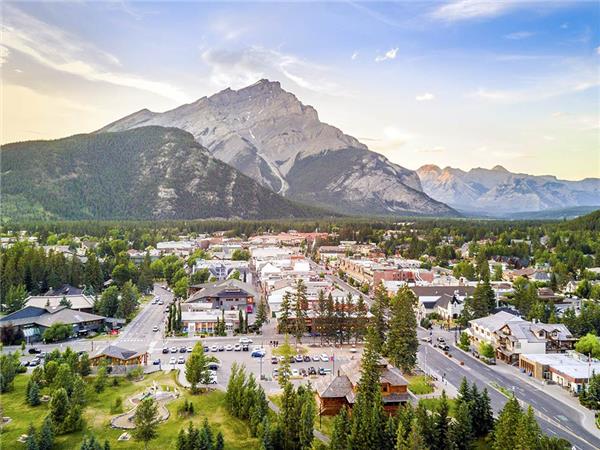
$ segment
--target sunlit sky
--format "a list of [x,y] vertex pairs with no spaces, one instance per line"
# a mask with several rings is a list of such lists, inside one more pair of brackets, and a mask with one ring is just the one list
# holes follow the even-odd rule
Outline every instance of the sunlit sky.
[[93,130],[143,107],[160,112],[228,87],[239,88],[263,78],[277,80],[303,102],[315,106],[322,120],[338,127],[399,164],[412,169],[428,163],[462,168],[503,166],[512,171],[554,175],[568,179],[600,176],[600,3],[563,1],[539,2],[454,0],[445,2],[259,2],[60,2],[2,2],[0,53],[2,76],[1,142],[62,137]]

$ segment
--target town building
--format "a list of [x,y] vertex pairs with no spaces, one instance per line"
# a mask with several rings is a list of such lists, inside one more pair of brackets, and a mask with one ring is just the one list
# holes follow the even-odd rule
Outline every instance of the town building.
[[[344,405],[351,409],[355,403],[360,376],[360,359],[341,366],[337,373],[328,375],[318,380],[315,384],[315,388],[319,411],[319,415],[326,415],[331,416],[336,415]],[[412,399],[408,389],[408,383],[398,368],[394,367],[385,359],[381,358],[377,366],[379,372],[383,402],[385,411],[391,413],[396,412],[399,407]]]
[[90,364],[93,366],[97,366],[105,364],[109,366],[131,366],[146,365],[148,360],[148,352],[139,352],[112,345],[109,345],[90,357]]
[[488,343],[494,347],[498,359],[514,365],[518,362],[520,354],[532,354],[563,353],[573,348],[576,340],[564,324],[547,324],[527,321],[518,316],[505,311],[501,311],[493,315],[469,321],[470,327],[467,331],[473,344],[478,345],[482,342]]
[[523,354],[519,355],[519,368],[537,380],[555,383],[564,388],[576,394],[580,393],[588,382],[592,375],[600,373],[600,361],[575,352],[568,352],[563,354],[559,353],[549,354]]
[[0,318],[0,328],[10,327],[14,327],[19,331],[23,333],[24,339],[28,342],[36,342],[42,339],[43,334],[45,330],[55,324],[66,324],[72,327],[74,336],[81,335],[85,335],[93,331],[97,331],[104,327],[105,321],[105,317],[80,311],[73,310],[64,306],[52,307],[27,306],[22,309]]
[[190,286],[188,299],[184,302],[187,306],[196,303],[211,304],[210,309],[229,310],[242,310],[253,314],[255,305],[258,299],[258,295],[251,285],[235,279],[229,279],[227,280],[212,282]]
[[[66,306],[70,309],[85,312],[92,313],[94,308],[94,298],[90,296],[82,294],[75,294],[73,295],[58,295],[30,296],[25,301],[25,306],[31,306],[41,308],[56,308],[60,306]],[[61,305],[61,302],[68,303],[67,305]]]

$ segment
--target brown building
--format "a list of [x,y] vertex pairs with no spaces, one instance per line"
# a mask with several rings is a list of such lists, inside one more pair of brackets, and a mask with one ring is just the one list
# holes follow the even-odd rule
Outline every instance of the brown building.
[[[342,407],[346,406],[351,409],[355,401],[358,386],[360,379],[360,359],[341,366],[337,374],[328,375],[316,382],[315,387],[319,409],[319,414],[326,415],[336,415]],[[387,359],[381,358],[378,365],[378,370],[380,374],[381,389],[385,412],[395,413],[400,405],[407,403],[411,397],[408,391],[408,382],[402,375],[400,370],[388,363]]]
[[89,358],[91,365],[96,366],[105,363],[111,366],[129,366],[147,364],[148,356],[148,352],[137,352],[119,347],[115,346],[109,345],[95,355]]

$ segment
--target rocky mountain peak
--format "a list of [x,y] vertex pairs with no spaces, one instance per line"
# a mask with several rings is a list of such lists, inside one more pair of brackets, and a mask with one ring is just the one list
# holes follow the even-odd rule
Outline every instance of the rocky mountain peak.
[[509,171],[507,169],[500,165],[496,165],[490,170],[495,171],[509,173]]

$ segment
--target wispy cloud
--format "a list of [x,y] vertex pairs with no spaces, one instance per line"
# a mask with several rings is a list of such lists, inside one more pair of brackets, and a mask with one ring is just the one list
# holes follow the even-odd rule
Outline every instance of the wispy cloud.
[[424,93],[416,96],[415,99],[417,101],[430,101],[435,99],[435,95],[431,93],[427,92]]
[[79,38],[27,14],[13,6],[5,3],[3,23],[1,29],[3,37],[3,44],[13,50],[24,54],[45,66],[58,71],[80,77],[91,82],[102,82],[142,90],[180,102],[188,100],[180,89],[168,83],[154,81],[141,76],[120,71],[120,63],[117,57],[83,41]]
[[396,58],[399,48],[393,48],[391,49],[384,53],[386,54],[376,56],[375,60],[376,62],[380,62],[388,60],[392,60]]
[[7,60],[10,53],[9,49],[7,47],[0,45],[0,65],[3,65]]
[[519,40],[526,39],[535,35],[536,34],[535,32],[523,31],[518,31],[520,32],[516,32],[510,33],[504,36],[506,39],[513,40]]
[[511,0],[496,1],[492,0],[455,0],[438,7],[430,15],[435,19],[451,22],[494,17],[504,13],[519,4],[515,1]]
[[596,49],[596,54],[599,55],[600,55],[600,47],[599,45]]
[[351,59],[354,60],[356,60],[358,58],[359,54],[360,53],[356,51],[351,55]]
[[335,95],[346,95],[339,86],[328,78],[328,68],[304,60],[296,56],[278,51],[257,46],[252,46],[239,50],[209,49],[201,53],[202,61],[209,67],[211,83],[218,88],[230,87],[237,88],[243,87],[255,82],[260,79],[265,78],[290,81],[300,87],[314,92],[325,93]]

